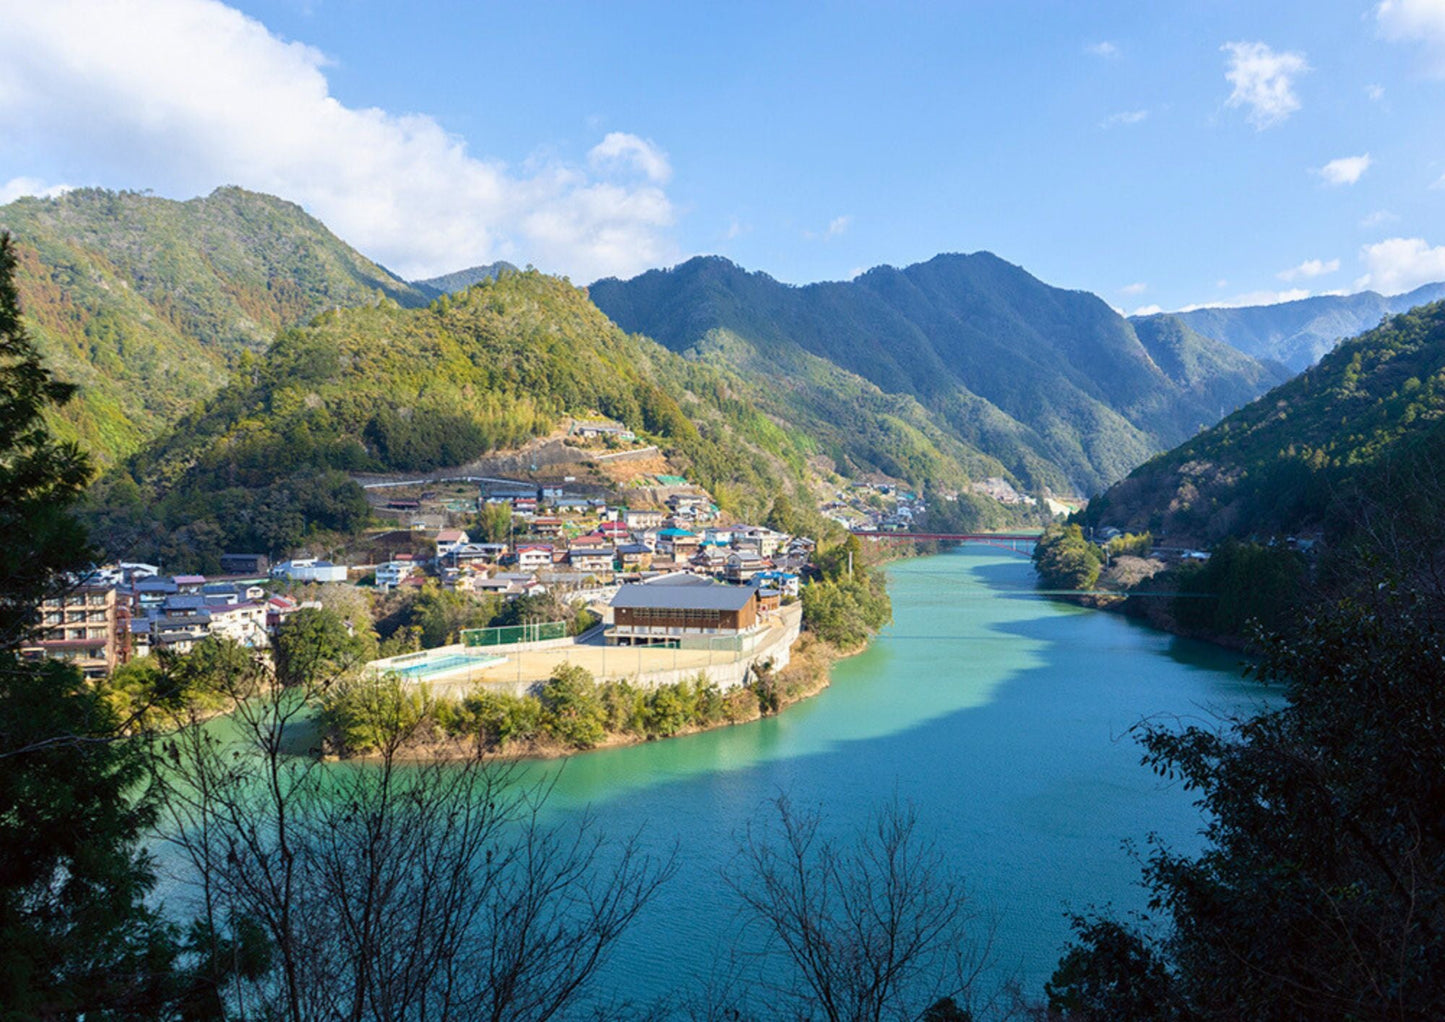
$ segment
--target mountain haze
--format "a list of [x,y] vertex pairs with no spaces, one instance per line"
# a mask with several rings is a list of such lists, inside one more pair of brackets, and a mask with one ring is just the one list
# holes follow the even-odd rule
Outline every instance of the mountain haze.
[[1203,308],[1182,312],[1131,318],[1135,327],[1164,320],[1174,320],[1205,336],[1228,345],[1261,360],[1279,362],[1295,373],[1317,362],[1342,339],[1352,337],[1379,324],[1386,317],[1445,297],[1445,283],[1430,283],[1403,294],[1384,296],[1370,290],[1349,295],[1324,295],[1271,305],[1233,308]]
[[653,337],[673,350],[697,357],[709,351],[706,340],[718,332],[737,339],[766,359],[823,358],[875,384],[884,393],[909,396],[943,422],[962,442],[998,460],[1024,485],[1088,492],[1106,485],[1158,450],[1184,439],[1286,375],[1192,331],[1151,331],[1147,346],[1132,326],[1095,295],[1053,288],[988,252],[971,255],[945,255],[902,269],[880,266],[851,281],[791,287],[717,257],[698,257],[670,270],[654,270],[628,281],[600,280],[588,289],[593,301],[623,328]]

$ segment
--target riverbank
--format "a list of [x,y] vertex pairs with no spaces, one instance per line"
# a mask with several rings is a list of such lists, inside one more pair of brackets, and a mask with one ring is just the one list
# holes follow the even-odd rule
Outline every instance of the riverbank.
[[[868,642],[846,650],[806,632],[795,641],[787,665],[780,670],[756,669],[754,680],[725,692],[703,677],[643,688],[624,680],[596,682],[584,668],[564,664],[538,694],[476,690],[464,696],[443,696],[412,703],[414,718],[401,720],[409,735],[394,755],[407,761],[516,760],[547,760],[696,734],[764,719],[817,695],[829,687],[831,668],[839,661],[867,650]],[[357,710],[377,707],[374,693],[367,691],[351,706],[345,693],[321,710],[326,759],[362,762],[381,758],[376,747],[382,745],[374,719]],[[409,701],[405,695],[389,702],[388,712]]]

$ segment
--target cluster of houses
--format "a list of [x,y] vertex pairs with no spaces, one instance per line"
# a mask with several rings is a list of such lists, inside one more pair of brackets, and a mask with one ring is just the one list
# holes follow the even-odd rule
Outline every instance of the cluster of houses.
[[66,660],[76,665],[88,679],[103,677],[128,660],[163,649],[185,654],[208,635],[224,636],[248,648],[266,648],[283,621],[306,604],[287,596],[269,593],[258,578],[210,579],[200,575],[162,576],[153,565],[123,564],[103,567],[42,602],[37,628],[20,650],[23,656]]
[[[520,487],[516,493],[491,494],[482,499],[509,503],[517,530],[508,542],[474,542],[464,529],[442,528],[436,534],[434,555],[402,552],[375,566],[346,565],[304,556],[272,565],[264,554],[229,553],[220,558],[224,577],[209,579],[200,575],[163,576],[153,565],[127,563],[102,567],[42,605],[36,629],[22,653],[71,661],[88,677],[103,677],[129,659],[164,649],[184,654],[209,635],[225,636],[248,648],[267,648],[282,622],[304,604],[275,592],[276,583],[344,583],[374,570],[374,585],[383,591],[424,585],[432,579],[455,591],[514,598],[551,591],[585,593],[629,582],[665,578],[668,599],[747,603],[746,594],[723,592],[740,586],[766,595],[762,602],[799,595],[800,576],[814,553],[814,541],[758,525],[720,525],[717,508],[705,493],[673,493],[662,508],[609,508],[602,502]],[[710,606],[689,609],[694,615],[733,612]],[[678,596],[679,579],[693,591]]]
[[[510,544],[472,542],[465,530],[441,530],[436,537],[435,573],[445,587],[461,591],[514,596],[544,588],[577,588],[610,584],[627,578],[680,572],[735,583],[751,583],[759,574],[777,578],[789,595],[797,595],[799,574],[813,553],[813,541],[759,526],[744,525],[686,528],[674,517],[655,510],[626,509],[577,536],[566,537],[560,523],[538,518],[530,524],[533,537]],[[424,566],[413,559],[396,560],[377,568],[377,587],[422,583]]]
[[822,504],[819,509],[823,515],[851,530],[878,531],[910,531],[927,510],[922,496],[889,483],[858,483],[848,491],[838,491],[833,499]]

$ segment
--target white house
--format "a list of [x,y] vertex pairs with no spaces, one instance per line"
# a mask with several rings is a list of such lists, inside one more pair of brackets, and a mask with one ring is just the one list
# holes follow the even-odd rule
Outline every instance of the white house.
[[224,636],[248,648],[263,647],[269,644],[266,628],[267,614],[266,603],[248,602],[209,607],[211,634]]
[[346,582],[348,567],[315,558],[299,558],[281,563],[270,570],[273,577],[284,578],[292,581],[313,582]]
[[519,570],[524,572],[550,569],[553,563],[553,551],[551,545],[537,544],[518,546],[517,553],[517,566]]
[[415,566],[412,562],[392,560],[377,567],[375,576],[377,588],[390,589],[399,585],[411,575]]

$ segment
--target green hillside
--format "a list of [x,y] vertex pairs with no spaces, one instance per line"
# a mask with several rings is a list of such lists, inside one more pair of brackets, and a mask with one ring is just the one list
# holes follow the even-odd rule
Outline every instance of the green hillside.
[[620,420],[661,447],[675,467],[723,497],[738,515],[762,515],[780,492],[798,496],[812,460],[827,454],[849,461],[940,473],[961,485],[966,480],[956,458],[968,455],[931,426],[925,414],[828,365],[809,368],[828,379],[840,402],[779,423],[767,410],[788,408],[787,386],[684,359],[645,338],[626,335],[600,313],[581,290],[539,272],[507,273],[417,310],[388,301],[320,314],[310,325],[285,331],[234,380],[107,479],[96,493],[94,525],[111,550],[136,556],[205,561],[227,548],[282,552],[316,529],[349,532],[365,522],[365,506],[347,472],[417,471],[455,465],[551,431],[563,416],[600,413]]
[[1115,480],[1152,453],[1183,439],[1281,379],[1284,374],[1193,332],[1153,337],[1147,347],[1130,324],[1092,294],[1054,289],[989,253],[946,255],[903,269],[879,267],[851,281],[791,287],[716,257],[694,259],[669,271],[651,271],[629,281],[602,280],[589,288],[593,301],[624,328],[652,336],[674,350],[694,354],[712,331],[727,331],[767,357],[796,358],[796,351],[822,358],[874,383],[885,393],[910,397],[934,415],[957,440],[996,459],[1026,485],[1087,492]]
[[293,203],[231,187],[183,203],[134,192],[79,189],[54,199],[23,198],[0,208],[0,229],[13,233],[20,262],[18,284],[29,330],[56,374],[81,386],[80,394],[55,424],[62,434],[79,440],[106,462],[134,451],[223,384],[247,352],[262,352],[280,328],[305,322],[323,310],[369,302],[379,294],[404,304],[423,305],[429,297],[360,255]]
[[1445,442],[1445,301],[1392,317],[1377,328],[1341,344],[1314,367],[1233,414],[1207,432],[1137,468],[1130,476],[1090,503],[1083,517],[1086,523],[1161,534],[1177,542],[1212,543],[1228,536],[1271,535],[1319,530],[1340,536],[1362,528],[1361,514],[1370,504],[1393,503],[1401,507],[1440,491],[1430,466],[1439,462]]

